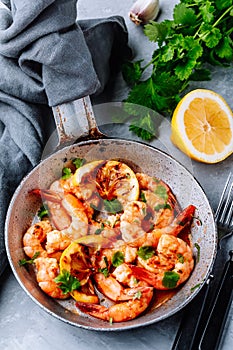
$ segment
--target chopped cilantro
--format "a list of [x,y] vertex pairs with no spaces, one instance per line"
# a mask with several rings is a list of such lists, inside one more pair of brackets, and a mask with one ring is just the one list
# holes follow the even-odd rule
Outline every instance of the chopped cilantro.
[[150,258],[155,255],[155,251],[153,247],[151,246],[143,246],[139,248],[137,252],[137,255],[143,259],[144,260],[146,260]]
[[97,235],[99,235],[104,229],[104,225],[105,224],[101,223],[101,227],[96,230],[95,233]]
[[43,204],[39,210],[37,215],[39,215],[37,216],[41,219],[46,216],[48,216],[49,212],[48,210],[48,206],[45,204]]
[[142,202],[146,203],[147,201],[146,200],[145,193],[143,192],[140,193],[140,198]]
[[36,252],[33,256],[32,258],[27,260],[28,259],[23,259],[19,260],[19,265],[21,266],[25,266],[25,265],[27,266],[29,264],[33,264],[35,259],[40,255],[40,252]]
[[196,260],[197,264],[200,260],[200,247],[198,243],[195,243],[194,246],[197,250],[197,262]]
[[102,268],[100,268],[99,267],[98,272],[102,273],[105,277],[108,277],[109,275],[108,265],[108,261],[106,256],[104,256],[104,259],[103,257],[106,267]]
[[76,158],[72,160],[72,163],[75,165],[76,169],[80,168],[85,163],[85,159],[80,158]]
[[114,267],[120,266],[124,261],[125,257],[124,259],[124,254],[120,251],[116,251],[118,252],[115,252],[112,258],[112,263]]
[[155,212],[156,211],[159,211],[161,209],[170,209],[171,210],[172,209],[170,205],[167,203],[163,204],[159,204],[154,207]]
[[181,254],[177,254],[177,258],[179,262],[183,264],[184,262],[184,256]]
[[200,283],[197,284],[191,288],[191,292],[192,292],[196,289],[200,287],[199,286],[202,284]]
[[79,280],[75,277],[70,274],[67,270],[63,270],[54,280],[58,285],[58,287],[62,290],[63,294],[66,294],[73,291],[74,290],[79,289],[81,285]]
[[160,198],[165,200],[166,202],[168,198],[167,189],[162,185],[158,185],[154,191],[154,193],[160,197]]
[[177,283],[180,278],[179,274],[173,271],[168,271],[164,273],[164,276],[162,282],[163,286],[167,288],[175,288],[177,285]]
[[134,294],[133,299],[133,300],[140,299],[142,295],[142,292],[140,291],[138,291]]
[[104,200],[104,208],[108,213],[115,214],[118,212],[121,212],[123,210],[123,206],[122,205],[118,199],[113,199],[111,200]]
[[70,178],[72,174],[72,172],[70,168],[66,167],[65,166],[62,170],[62,179],[65,179],[63,180]]

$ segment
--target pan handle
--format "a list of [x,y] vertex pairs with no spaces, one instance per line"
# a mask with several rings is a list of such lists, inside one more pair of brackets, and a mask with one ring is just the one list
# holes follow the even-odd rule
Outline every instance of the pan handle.
[[89,96],[59,105],[52,107],[55,122],[58,135],[58,143],[57,148],[61,148],[61,147],[75,143],[77,140],[81,140],[96,139],[105,137],[104,133],[101,133],[97,125]]

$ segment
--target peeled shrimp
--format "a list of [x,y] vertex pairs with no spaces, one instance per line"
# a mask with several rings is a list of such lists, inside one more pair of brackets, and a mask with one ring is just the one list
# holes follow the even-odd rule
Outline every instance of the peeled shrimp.
[[53,252],[62,251],[68,247],[71,242],[71,241],[63,232],[56,230],[52,230],[54,231],[48,232],[46,242],[46,250],[49,255],[55,253]]
[[143,219],[144,221],[147,214],[147,207],[146,203],[138,201],[133,201],[128,203],[125,207],[124,212],[121,217],[120,220],[120,228],[122,235],[122,237],[125,242],[129,242],[132,241],[141,236],[144,236],[145,232],[146,232],[144,227],[143,226]]
[[163,234],[160,239],[158,245],[157,250],[157,254],[149,259],[145,260],[139,257],[138,260],[140,267],[136,266],[131,266],[131,268],[136,277],[137,278],[146,282],[150,285],[157,289],[164,290],[171,288],[166,284],[166,274],[173,273],[172,278],[175,278],[175,283],[173,286],[173,288],[178,286],[188,279],[193,269],[194,265],[194,260],[193,256],[192,251],[189,245],[181,239],[167,234]]
[[34,261],[36,269],[36,278],[39,285],[42,290],[47,294],[53,298],[65,299],[65,298],[69,297],[69,293],[67,294],[63,294],[62,290],[60,289],[58,285],[54,280],[58,275],[59,273],[59,269],[57,260],[54,258],[43,257],[39,257]]
[[52,231],[54,229],[53,228],[48,220],[46,220],[34,224],[27,230],[23,237],[23,241],[24,249],[26,255],[31,258],[37,253],[39,253],[41,258],[42,257],[47,257],[47,253],[43,246],[44,241],[45,242],[48,232]]

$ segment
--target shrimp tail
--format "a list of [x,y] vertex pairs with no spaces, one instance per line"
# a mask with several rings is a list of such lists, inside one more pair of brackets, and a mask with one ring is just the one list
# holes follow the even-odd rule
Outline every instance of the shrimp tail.
[[102,305],[96,304],[83,303],[77,302],[76,305],[80,311],[88,314],[97,318],[114,322],[122,322],[134,319],[147,309],[152,299],[153,295],[153,288],[148,286],[147,286],[142,289],[137,298],[124,302],[117,303],[113,305],[108,308]]
[[157,288],[157,279],[155,274],[145,269],[145,268],[133,265],[129,265],[132,271],[132,273],[135,277],[137,279],[141,281],[143,281],[147,283],[151,286],[155,288]]
[[190,205],[184,209],[175,219],[172,225],[174,227],[172,231],[172,232],[169,233],[175,236],[178,236],[179,233],[185,228],[185,229],[190,228],[193,218],[196,207],[194,205]]
[[83,302],[77,302],[76,305],[81,312],[85,313],[97,318],[104,320],[109,320],[109,309],[106,307],[102,305],[96,304],[87,303]]
[[62,199],[60,195],[54,191],[49,190],[45,189],[33,189],[29,191],[29,194],[34,194],[41,197],[44,200],[49,201],[55,203],[60,203]]

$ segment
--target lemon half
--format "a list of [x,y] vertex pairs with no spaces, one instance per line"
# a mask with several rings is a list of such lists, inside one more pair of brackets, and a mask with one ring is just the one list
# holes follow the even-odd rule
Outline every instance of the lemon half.
[[178,148],[190,157],[195,160],[206,163],[216,163],[225,159],[233,153],[233,115],[231,110],[227,103],[220,95],[213,91],[204,89],[196,89],[187,94],[183,98],[178,104],[173,114],[171,125],[171,140]]

